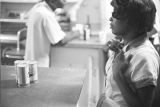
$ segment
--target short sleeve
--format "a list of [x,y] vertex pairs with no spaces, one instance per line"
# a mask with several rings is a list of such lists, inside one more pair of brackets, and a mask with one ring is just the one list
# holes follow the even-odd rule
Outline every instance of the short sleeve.
[[49,40],[52,44],[54,44],[58,42],[64,38],[65,34],[62,30],[59,24],[55,18],[53,17],[52,17],[48,16],[50,17],[45,17],[43,23],[44,29],[47,36]]
[[132,61],[131,76],[131,80],[134,85],[135,88],[141,88],[148,85],[156,85],[158,76],[158,71],[159,67],[156,61],[157,61],[153,56],[155,55],[151,54],[153,55],[147,54],[140,54],[136,55],[135,57],[133,57]]

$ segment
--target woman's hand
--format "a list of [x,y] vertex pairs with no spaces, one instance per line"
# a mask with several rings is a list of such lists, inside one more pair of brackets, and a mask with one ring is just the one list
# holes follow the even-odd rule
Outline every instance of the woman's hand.
[[108,46],[108,48],[116,53],[119,53],[123,47],[123,43],[119,43],[121,42],[117,40],[111,40],[113,41],[108,41],[106,45]]
[[106,97],[106,98],[103,102],[101,106],[102,107],[120,107],[120,105],[113,100],[109,98]]
[[127,58],[125,58],[124,53],[123,51],[122,51],[118,53],[113,62],[112,68],[113,72],[113,76],[115,80],[116,79],[118,75],[122,75],[126,72],[130,65],[130,61],[132,57],[132,55],[131,55]]
[[100,98],[96,107],[120,107],[116,102],[109,98],[105,96],[105,93],[104,93],[102,94],[101,94]]

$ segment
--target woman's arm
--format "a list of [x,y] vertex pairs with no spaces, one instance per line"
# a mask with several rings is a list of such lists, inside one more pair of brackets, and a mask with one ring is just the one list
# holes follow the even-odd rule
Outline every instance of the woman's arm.
[[128,105],[130,106],[128,107],[143,107],[139,97],[138,97],[136,93],[134,93],[130,87],[129,86],[129,85],[125,79],[126,78],[122,78],[120,75],[116,75],[115,77],[114,75],[114,78],[123,96],[123,97]]
[[137,93],[134,93],[130,87],[123,74],[121,75],[123,76],[117,75],[115,78],[116,81],[123,96],[125,100],[130,107],[151,107],[152,100],[155,86],[152,85],[146,86],[142,88],[137,89]]
[[140,99],[143,104],[144,107],[151,107],[152,101],[153,101],[155,86],[153,85],[149,85],[142,88],[138,89],[137,88],[137,93]]

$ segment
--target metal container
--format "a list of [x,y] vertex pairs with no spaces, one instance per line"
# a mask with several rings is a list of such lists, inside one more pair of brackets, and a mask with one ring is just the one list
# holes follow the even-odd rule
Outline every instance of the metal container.
[[89,25],[84,25],[84,38],[82,39],[86,40],[90,40],[91,32]]
[[37,83],[38,82],[38,78],[37,65],[37,61],[30,61],[28,62],[29,66],[29,72],[30,82],[33,83]]
[[20,64],[26,64],[27,62],[23,60],[16,60],[15,62],[14,60],[15,70],[16,72],[17,70],[17,65]]
[[28,64],[24,63],[17,63],[16,65],[17,79],[17,83],[18,87],[26,87],[30,85],[29,71],[29,67]]

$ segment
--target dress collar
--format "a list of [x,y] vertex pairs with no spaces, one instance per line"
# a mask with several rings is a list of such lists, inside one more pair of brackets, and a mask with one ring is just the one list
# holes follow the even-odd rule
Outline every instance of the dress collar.
[[123,47],[123,51],[126,52],[131,49],[139,46],[143,44],[145,43],[143,42],[147,41],[145,40],[149,38],[145,35],[147,34],[144,34],[140,36],[129,42]]

